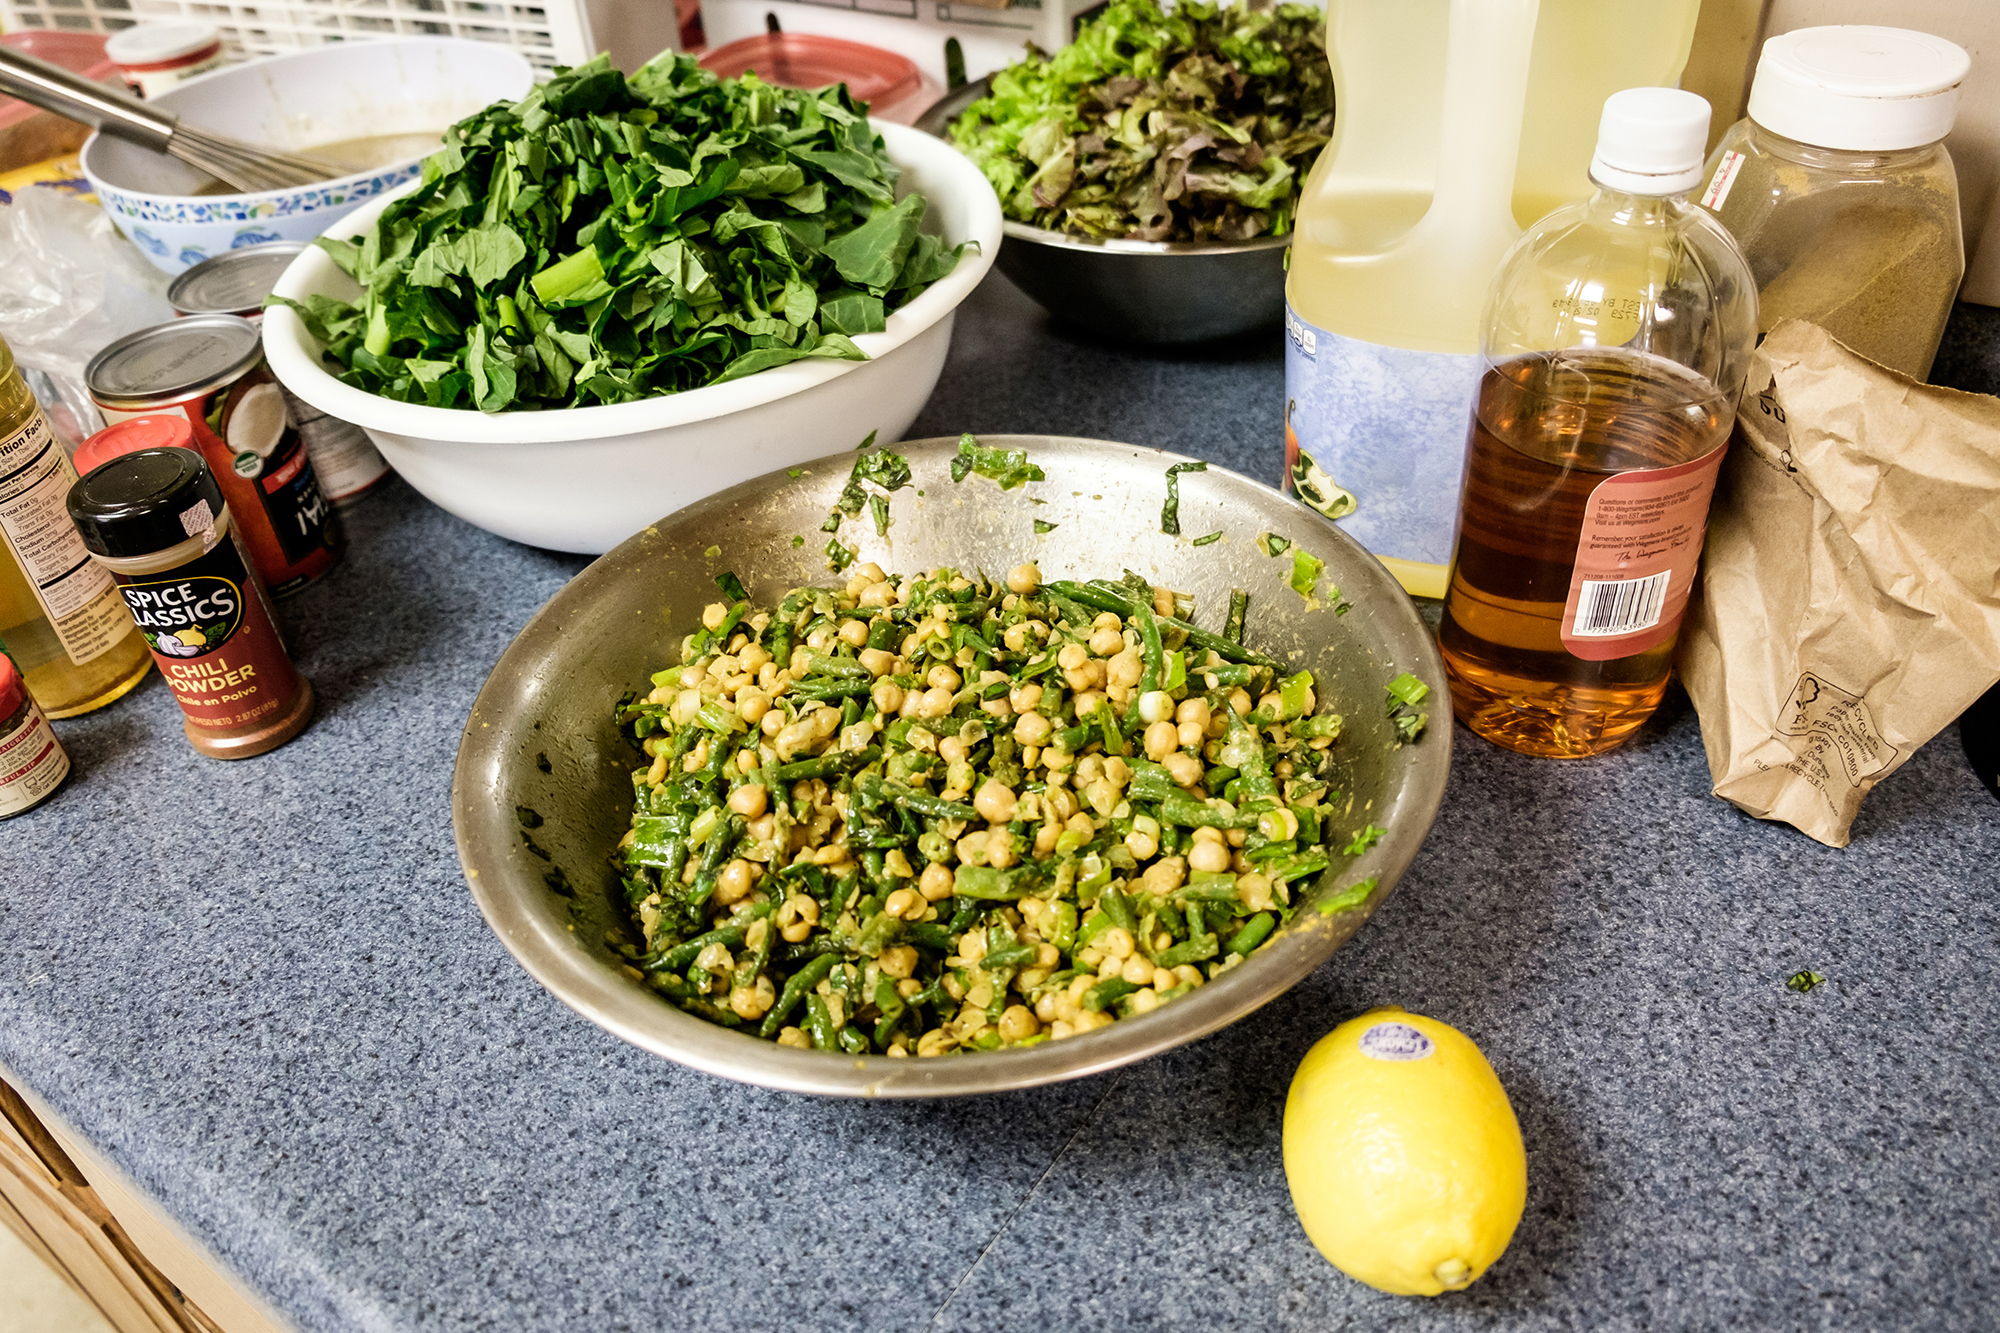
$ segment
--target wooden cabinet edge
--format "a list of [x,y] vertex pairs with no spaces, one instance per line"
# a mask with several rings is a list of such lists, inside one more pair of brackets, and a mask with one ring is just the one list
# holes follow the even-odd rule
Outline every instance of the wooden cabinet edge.
[[0,1220],[18,1232],[81,1291],[119,1333],[286,1333],[286,1328],[199,1249],[40,1101],[0,1080]]

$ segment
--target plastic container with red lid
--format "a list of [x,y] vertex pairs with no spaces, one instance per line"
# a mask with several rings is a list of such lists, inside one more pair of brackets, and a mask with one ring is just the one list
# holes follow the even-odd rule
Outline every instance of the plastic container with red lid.
[[0,651],[0,818],[7,818],[37,806],[60,786],[71,769],[68,757],[11,659]]
[[721,77],[735,77],[751,71],[766,83],[789,88],[811,89],[844,82],[852,98],[869,104],[869,117],[896,123],[911,124],[935,99],[935,85],[928,86],[916,63],[894,52],[861,43],[814,34],[781,32],[760,34],[726,44],[702,55],[699,64]]

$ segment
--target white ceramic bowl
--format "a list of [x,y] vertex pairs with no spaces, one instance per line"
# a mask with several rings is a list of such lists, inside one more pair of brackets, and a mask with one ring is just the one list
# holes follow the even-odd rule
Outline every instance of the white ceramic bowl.
[[[362,137],[436,133],[495,100],[518,100],[533,86],[533,68],[512,47],[464,39],[412,38],[338,43],[226,67],[188,81],[155,98],[155,104],[195,126],[258,144],[299,151]],[[81,151],[82,170],[109,216],[155,266],[171,274],[232,248],[269,241],[307,241],[359,206],[415,178],[426,149],[376,169],[294,189],[239,195],[194,196],[204,177],[176,160],[99,133]]]
[[[806,360],[716,385],[635,402],[544,411],[485,413],[394,402],[341,383],[321,362],[322,349],[291,310],[274,307],[264,318],[264,342],[271,370],[295,395],[323,411],[361,426],[392,465],[423,494],[452,513],[509,539],[568,552],[603,553],[666,513],[749,478],[855,447],[872,431],[883,444],[900,439],[930,394],[943,367],[955,311],[992,265],[1003,233],[998,198],[977,168],[954,148],[911,128],[878,123],[890,159],[902,169],[899,192],[921,191],[930,203],[925,225],[952,243],[974,241],[953,272],[888,317],[885,331],[855,337],[869,361]],[[277,283],[276,294],[297,300],[312,293],[353,299],[359,288],[316,246],[297,258]],[[359,210],[328,231],[338,238],[366,231],[386,205],[387,198]]]

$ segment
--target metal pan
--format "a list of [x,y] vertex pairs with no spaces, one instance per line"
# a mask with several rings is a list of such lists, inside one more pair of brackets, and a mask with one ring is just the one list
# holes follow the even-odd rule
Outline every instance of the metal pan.
[[[985,1093],[1076,1078],[1139,1060],[1214,1032],[1278,996],[1325,960],[1367,920],[1415,856],[1436,814],[1447,780],[1451,740],[1443,668],[1428,632],[1397,582],[1357,544],[1310,511],[1257,482],[1217,467],[1180,476],[1182,538],[1159,532],[1165,469],[1182,456],[1129,445],[1063,437],[993,436],[983,443],[1027,450],[1049,480],[1007,493],[977,476],[955,486],[947,472],[957,441],[940,439],[894,446],[912,462],[915,486],[895,494],[888,540],[877,537],[866,514],[845,524],[841,538],[893,573],[950,566],[998,573],[1032,557],[1048,577],[1116,577],[1124,567],[1197,597],[1197,620],[1218,628],[1233,588],[1249,591],[1248,643],[1314,671],[1322,704],[1347,718],[1331,753],[1348,823],[1385,825],[1390,832],[1370,850],[1328,872],[1290,923],[1239,968],[1159,1010],[1077,1037],[1028,1048],[930,1059],[863,1057],[783,1048],[688,1016],[625,974],[605,936],[626,933],[620,888],[606,858],[629,824],[632,769],[643,761],[611,722],[617,700],[670,660],[715,593],[714,575],[730,569],[767,605],[797,584],[829,582],[819,526],[846,482],[852,454],[743,483],[666,517],[596,561],[553,598],[507,648],[478,696],[462,737],[451,794],[457,847],[474,897],[514,957],[563,1002],[621,1038],[690,1067],[766,1087],[817,1094],[912,1098]],[[1335,585],[1352,610],[1309,609],[1288,583],[1293,561],[1263,556],[1254,540],[1264,530],[1284,535],[1326,562],[1321,591]],[[1385,682],[1408,670],[1432,687],[1436,724],[1414,744],[1399,745],[1386,711]],[[1311,900],[1374,876],[1378,885],[1363,908],[1321,916]],[[1196,548],[1190,539],[1220,529],[1223,540]],[[1035,519],[1057,526],[1037,537]]]

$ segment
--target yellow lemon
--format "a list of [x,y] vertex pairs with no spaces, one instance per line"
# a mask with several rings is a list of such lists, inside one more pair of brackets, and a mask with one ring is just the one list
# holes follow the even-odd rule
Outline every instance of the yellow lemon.
[[207,641],[203,632],[195,627],[177,632],[176,637],[185,645],[191,647],[198,647],[205,646]]
[[1282,1152],[1293,1201],[1306,1233],[1324,1257],[1350,1276],[1388,1293],[1431,1296],[1469,1286],[1505,1251],[1523,1212],[1526,1195],[1526,1158],[1520,1131],[1503,1087],[1475,1043],[1446,1024],[1391,1007],[1371,1011],[1338,1027],[1310,1050],[1295,1073],[1285,1108]]

